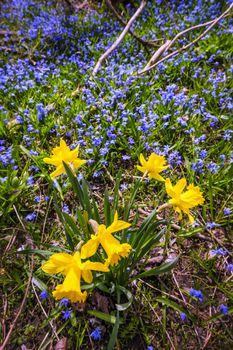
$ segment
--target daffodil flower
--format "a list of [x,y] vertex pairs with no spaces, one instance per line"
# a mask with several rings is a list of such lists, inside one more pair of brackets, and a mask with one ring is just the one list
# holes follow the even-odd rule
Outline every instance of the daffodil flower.
[[49,158],[44,158],[43,161],[48,164],[50,164],[56,166],[56,170],[55,171],[51,173],[51,178],[56,177],[64,173],[65,173],[65,169],[63,163],[64,162],[69,165],[72,169],[77,169],[85,163],[86,163],[86,160],[79,159],[78,157],[79,149],[79,144],[74,150],[70,150],[65,141],[64,140],[60,140],[60,146],[56,147],[52,150],[52,156]]
[[53,295],[57,301],[58,300],[65,298],[69,299],[72,302],[84,302],[87,297],[87,291],[81,292],[81,278],[87,283],[91,283],[93,279],[91,270],[96,271],[108,272],[109,270],[107,266],[99,262],[93,262],[89,261],[81,262],[80,252],[77,252],[73,255],[66,253],[57,253],[52,255],[47,262],[42,265],[42,270],[47,273],[51,274],[55,274],[60,273],[65,276],[64,282],[58,285],[53,292]]
[[142,154],[140,154],[140,162],[142,166],[137,165],[137,169],[145,174],[147,172],[150,179],[152,178],[155,179],[159,181],[165,181],[165,180],[159,173],[165,170],[169,167],[165,158],[163,156],[152,153],[149,157],[147,162]]
[[190,209],[196,206],[201,205],[204,203],[204,199],[200,190],[198,186],[195,187],[192,183],[186,188],[189,189],[185,192],[183,192],[184,188],[185,188],[187,183],[185,178],[180,179],[175,186],[172,186],[170,179],[166,179],[165,185],[167,194],[172,198],[169,202],[179,214],[179,219],[182,219],[182,212],[183,212],[188,215],[190,223],[193,224],[194,220],[189,211],[189,209]]
[[129,253],[132,248],[129,244],[125,243],[121,244],[112,234],[113,233],[127,228],[132,225],[122,220],[118,220],[118,216],[117,211],[114,216],[114,220],[112,224],[108,227],[102,224],[100,225],[96,222],[92,220],[92,225],[97,235],[91,235],[91,239],[87,243],[82,246],[81,251],[81,256],[83,260],[95,254],[100,244],[103,248],[107,255],[106,265],[113,265],[117,264],[119,260],[123,257],[127,257]]

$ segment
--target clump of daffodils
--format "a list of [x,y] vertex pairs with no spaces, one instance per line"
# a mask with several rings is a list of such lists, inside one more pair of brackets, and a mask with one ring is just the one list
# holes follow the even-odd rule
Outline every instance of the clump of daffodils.
[[192,224],[194,223],[194,219],[189,210],[195,207],[204,203],[204,199],[201,192],[199,187],[191,184],[187,187],[188,191],[184,192],[183,191],[187,184],[185,177],[178,181],[176,185],[172,186],[170,178],[165,180],[160,174],[160,173],[168,168],[165,157],[152,153],[149,157],[147,162],[142,154],[140,154],[140,162],[142,166],[137,166],[138,170],[143,172],[145,177],[147,173],[150,179],[154,179],[165,182],[165,188],[168,196],[172,198],[168,201],[168,206],[172,206],[179,214],[179,219],[182,220],[182,212],[188,215],[190,223]]
[[[91,271],[109,272],[109,266],[118,264],[121,258],[127,257],[132,248],[129,244],[125,243],[121,244],[113,235],[114,232],[120,231],[126,229],[131,225],[124,221],[118,219],[117,211],[114,216],[114,222],[108,227],[102,224],[100,226],[95,220],[90,220],[90,222],[95,231],[95,235],[92,235],[90,240],[81,247],[81,255],[78,251],[73,255],[66,253],[59,253],[53,254],[47,262],[42,265],[42,270],[47,273],[52,274],[60,273],[66,277],[63,283],[58,285],[53,293],[54,298],[57,300],[64,298],[68,298],[72,302],[84,302],[87,297],[87,291],[81,292],[81,278],[87,283],[92,283],[93,277]],[[104,263],[98,262],[91,262],[90,260],[82,261],[94,255],[100,245],[102,246],[107,256]]]
[[[64,282],[57,285],[53,293],[54,298],[58,300],[66,298],[73,302],[85,302],[87,295],[87,291],[82,291],[81,280],[89,284],[93,282],[93,277],[92,270],[107,273],[113,267],[121,263],[121,260],[128,257],[130,253],[134,254],[131,244],[123,243],[113,235],[117,232],[128,229],[132,224],[118,219],[118,213],[115,212],[113,221],[110,226],[106,227],[106,225],[97,223],[96,221],[89,218],[89,222],[94,232],[89,239],[81,245],[80,251],[74,252],[73,254],[63,253],[57,253],[52,255],[42,266],[43,271],[50,274],[60,274],[64,276]],[[174,186],[169,178],[166,179],[159,174],[165,171],[168,167],[165,157],[152,153],[146,161],[142,153],[140,156],[140,164],[136,168],[143,173],[143,178],[148,175],[149,179],[153,179],[164,182],[166,191],[170,198],[167,203],[160,207],[173,207],[179,215],[179,219],[182,219],[182,213],[187,215],[191,224],[195,221],[189,210],[204,203],[204,199],[199,187],[192,184],[188,185],[185,178],[180,179]],[[78,158],[79,150],[79,146],[73,150],[69,149],[64,140],[60,140],[60,145],[52,150],[52,157],[43,159],[45,163],[56,166],[56,170],[51,175],[52,178],[60,175],[65,172],[64,162],[74,171],[83,165],[86,161]],[[92,257],[97,260],[102,256],[102,261],[92,261],[88,259]],[[187,186],[187,191],[183,190]]]

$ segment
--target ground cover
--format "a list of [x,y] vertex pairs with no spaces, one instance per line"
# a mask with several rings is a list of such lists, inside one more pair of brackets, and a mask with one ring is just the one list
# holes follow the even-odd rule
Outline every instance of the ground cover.
[[[141,152],[147,160],[151,152],[164,157],[169,167],[161,175],[175,183],[185,177],[188,183],[199,187],[205,200],[203,205],[191,211],[196,221],[191,225],[186,214],[181,221],[174,211],[166,209],[159,214],[166,222],[166,234],[141,263],[146,272],[180,256],[176,267],[166,275],[142,277],[128,285],[133,298],[126,295],[123,303],[131,302],[121,316],[116,347],[120,349],[154,348],[163,349],[231,349],[233,342],[231,331],[233,306],[232,281],[232,179],[233,169],[232,134],[233,79],[232,16],[226,18],[192,49],[162,63],[149,74],[140,77],[135,74],[150,59],[150,53],[128,34],[122,44],[110,57],[94,78],[90,75],[99,57],[111,44],[123,27],[107,13],[104,6],[93,5],[76,13],[69,12],[59,3],[27,0],[13,0],[1,3],[0,87],[1,101],[0,114],[0,182],[1,272],[0,276],[2,305],[1,342],[5,338],[22,301],[30,274],[33,273],[27,296],[27,301],[9,341],[9,348],[48,349],[58,343],[58,339],[67,338],[69,349],[106,349],[114,323],[116,300],[114,294],[97,288],[90,290],[87,302],[80,304],[55,301],[51,293],[61,279],[58,275],[49,275],[42,271],[41,264],[49,259],[49,253],[70,248],[63,220],[66,213],[80,229],[79,206],[69,176],[63,174],[52,181],[50,175],[55,169],[43,162],[63,138],[72,151],[80,144],[79,156],[87,162],[77,170],[78,183],[87,180],[99,214],[99,223],[112,224],[115,207],[122,221],[126,216],[125,206],[134,193],[138,179],[138,189],[126,220],[139,226],[154,209],[170,199],[162,182],[146,177],[137,169]],[[148,4],[134,27],[134,31],[148,40],[170,38],[184,28],[214,18],[223,12],[229,2],[189,1],[166,2],[157,0]],[[125,18],[130,18],[138,4],[118,7]],[[178,45],[193,37],[193,32]],[[75,248],[79,241],[74,239]]]

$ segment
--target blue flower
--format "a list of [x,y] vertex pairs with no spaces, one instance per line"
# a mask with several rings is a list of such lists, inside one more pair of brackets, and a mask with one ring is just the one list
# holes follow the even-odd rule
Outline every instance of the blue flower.
[[7,181],[8,177],[7,179],[7,175],[6,177],[0,177],[0,182],[3,184]]
[[69,320],[67,319],[71,318],[72,310],[63,310],[62,313],[63,317],[61,317],[65,320]]
[[39,168],[33,165],[30,167],[31,172],[32,171],[36,172],[40,169]]
[[30,186],[33,186],[34,185],[34,181],[33,176],[29,176],[27,180],[27,184]]
[[69,208],[67,204],[64,204],[62,210],[64,213],[69,214],[70,210],[69,212]]
[[100,329],[97,327],[95,329],[90,335],[94,340],[100,340],[102,338]]
[[220,312],[221,312],[225,315],[227,315],[228,311],[228,306],[223,304],[222,305],[221,304],[219,308]]
[[204,159],[207,155],[208,154],[207,150],[203,149],[201,149],[199,153],[199,157],[202,159]]
[[231,214],[231,209],[229,208],[224,208],[223,212],[224,216],[227,216]]
[[219,170],[219,166],[215,163],[211,161],[211,162],[207,164],[208,170],[213,174],[214,174]]
[[185,321],[187,318],[186,314],[182,312],[180,312],[180,319],[183,321]]
[[192,296],[195,297],[197,299],[202,302],[204,297],[202,292],[200,290],[196,290],[192,288],[189,293],[191,297]]
[[39,295],[42,300],[48,299],[49,295],[47,291],[45,290],[43,291],[39,294]]
[[34,156],[38,156],[38,152],[34,151],[35,150],[30,150],[30,152],[29,153]]
[[213,250],[212,251],[212,255],[216,255],[225,256],[228,254],[227,250],[223,248],[217,248]]
[[147,350],[154,350],[154,347],[150,345],[150,346],[147,347]]
[[102,174],[102,172],[100,171],[96,171],[93,173],[93,177],[96,177],[94,178],[101,176]]
[[209,222],[206,224],[206,228],[208,229],[212,229],[216,227],[220,226],[220,225],[214,222]]
[[124,161],[130,160],[131,158],[131,157],[127,155],[123,155],[122,158]]
[[233,264],[228,264],[227,267],[227,269],[231,272],[233,272]]
[[68,307],[69,303],[69,299],[65,298],[62,298],[59,302],[60,305],[66,307]]
[[22,116],[18,115],[17,114],[15,121],[16,119],[16,123],[19,124],[23,124],[24,121]]
[[44,108],[43,104],[42,103],[38,103],[36,106],[37,110],[37,116],[39,121],[42,121],[46,116],[47,112]]
[[39,203],[41,199],[41,196],[36,196],[34,200],[35,200],[36,203]]
[[128,186],[129,185],[124,183],[120,185],[120,190],[123,191],[127,190]]
[[34,212],[27,214],[25,218],[26,221],[35,221],[35,220],[37,216],[35,212]]

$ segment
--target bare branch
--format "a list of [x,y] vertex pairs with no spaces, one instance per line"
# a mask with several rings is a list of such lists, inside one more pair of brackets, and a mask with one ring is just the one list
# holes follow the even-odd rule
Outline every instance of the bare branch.
[[[127,23],[117,11],[113,5],[111,1],[112,0],[105,0],[107,5],[109,8],[114,14],[121,24],[125,27],[127,24]],[[154,47],[159,46],[153,41],[147,41],[138,36],[130,29],[129,28],[129,33],[137,40],[143,45],[146,47],[149,46]]]
[[[213,20],[188,28],[185,30],[179,33],[171,40],[170,44],[166,47],[165,51],[164,50],[159,51],[166,43],[159,49],[157,51],[154,55],[156,59],[153,64],[149,65],[149,63],[152,59],[148,62],[144,69],[137,73],[140,75],[145,73],[151,70],[157,66],[159,64],[173,56],[189,48],[203,38],[220,20],[227,16],[232,9],[233,7],[233,2],[227,9],[227,10],[218,17]],[[188,44],[172,52],[159,60],[159,57],[170,48],[175,42],[178,38],[187,33],[194,30],[209,25],[209,27],[201,34],[198,37]]]
[[171,45],[171,40],[167,40],[154,54],[151,58],[146,65],[144,69],[148,68],[149,67],[155,63],[161,55],[167,51]]
[[122,41],[126,35],[128,33],[131,26],[136,19],[140,14],[146,5],[146,1],[143,0],[135,13],[128,22],[124,29],[120,35],[117,39],[111,46],[99,59],[96,65],[95,66],[92,74],[95,75],[98,71],[100,67],[102,64],[106,59],[116,48]]

